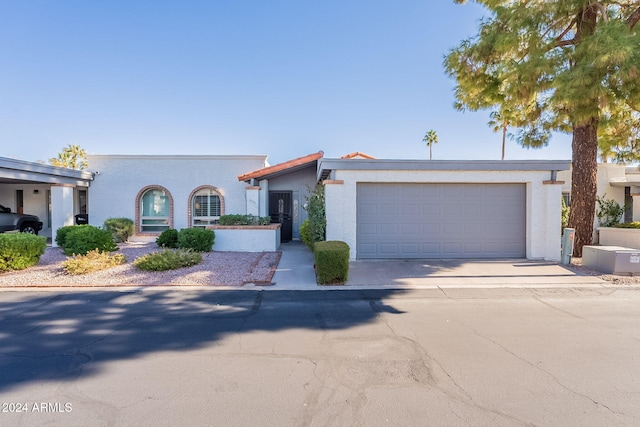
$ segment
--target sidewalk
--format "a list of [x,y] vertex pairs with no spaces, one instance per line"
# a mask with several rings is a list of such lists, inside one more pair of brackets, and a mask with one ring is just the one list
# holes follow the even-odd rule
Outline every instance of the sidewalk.
[[294,241],[280,245],[282,256],[273,279],[274,286],[268,288],[275,290],[306,290],[371,289],[423,289],[446,288],[502,288],[607,287],[612,285],[596,277],[577,274],[554,262],[538,261],[531,261],[523,259],[509,260],[363,260],[351,261],[348,280],[345,286],[321,286],[316,284],[312,253],[303,243]]

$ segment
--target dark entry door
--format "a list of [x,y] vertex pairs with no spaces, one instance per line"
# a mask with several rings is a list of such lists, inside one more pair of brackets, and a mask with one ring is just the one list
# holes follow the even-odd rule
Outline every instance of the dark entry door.
[[269,213],[272,223],[278,223],[282,224],[281,233],[281,242],[289,242],[292,238],[292,191],[269,191]]

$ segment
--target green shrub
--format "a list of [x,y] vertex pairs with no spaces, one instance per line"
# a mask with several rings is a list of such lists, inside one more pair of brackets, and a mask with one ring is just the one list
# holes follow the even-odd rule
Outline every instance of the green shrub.
[[161,271],[170,270],[197,265],[202,261],[202,256],[199,252],[195,252],[187,250],[180,250],[165,249],[161,252],[156,252],[142,256],[134,260],[134,265],[141,270],[150,271]]
[[603,227],[611,227],[619,223],[621,218],[624,214],[625,208],[623,207],[613,199],[605,199],[603,194],[603,197],[596,196],[597,207],[596,212],[596,216],[598,219],[599,225]]
[[107,252],[101,252],[97,249],[88,252],[84,255],[77,255],[69,258],[61,264],[66,273],[72,275],[79,275],[97,271],[103,270],[123,264],[126,262],[126,256],[122,254],[111,254]]
[[182,249],[188,249],[199,252],[210,252],[214,243],[215,235],[214,231],[201,228],[187,228],[185,229],[181,229],[178,234],[178,247]]
[[636,229],[640,229],[640,222],[636,221],[632,222],[624,223],[620,223],[613,225],[613,227],[620,228]]
[[156,240],[156,244],[161,247],[168,248],[178,248],[178,230],[174,229],[168,229],[164,230]]
[[339,241],[324,241],[315,243],[314,248],[314,255],[316,267],[317,282],[320,284],[342,284],[346,282],[348,278],[349,262],[349,247],[345,242]]
[[83,255],[91,251],[96,249],[102,252],[108,252],[117,250],[118,248],[114,241],[113,236],[109,231],[89,225],[80,225],[73,227],[65,233],[62,247],[66,255]]
[[132,219],[126,218],[110,218],[104,221],[104,228],[111,232],[113,236],[116,243],[124,242],[128,241],[128,238],[134,234],[134,223]]
[[56,234],[55,241],[58,246],[64,248],[66,241],[66,236],[68,232],[77,227],[83,227],[86,225],[72,225],[70,226],[64,226],[57,229]]
[[0,272],[15,270],[21,270],[31,266],[37,264],[46,247],[46,238],[44,237],[30,234],[20,233],[15,234],[0,234]]
[[325,202],[324,187],[322,184],[317,184],[313,189],[309,188],[309,194],[305,197],[306,201],[306,209],[308,214],[309,226],[312,245],[310,246],[313,251],[313,244],[317,242],[325,240],[326,224]]
[[570,208],[566,203],[564,198],[562,198],[561,211],[561,234],[568,225],[569,218],[570,212]]
[[225,225],[229,226],[238,225],[269,225],[272,219],[268,216],[264,217],[258,217],[250,214],[246,215],[240,214],[227,214],[229,215],[224,215],[219,218],[219,225]]
[[302,241],[307,247],[313,251],[313,247],[314,241],[313,243],[312,237],[310,223],[308,219],[305,219],[300,226],[300,236]]

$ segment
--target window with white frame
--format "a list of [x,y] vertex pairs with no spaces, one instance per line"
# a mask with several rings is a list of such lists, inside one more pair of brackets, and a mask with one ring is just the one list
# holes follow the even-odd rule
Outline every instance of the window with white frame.
[[163,231],[170,228],[170,223],[171,201],[168,195],[163,190],[157,189],[150,189],[144,193],[141,199],[140,220],[141,231],[154,233]]
[[192,227],[203,227],[218,223],[221,213],[221,204],[220,195],[215,190],[208,188],[204,188],[195,193],[192,199]]

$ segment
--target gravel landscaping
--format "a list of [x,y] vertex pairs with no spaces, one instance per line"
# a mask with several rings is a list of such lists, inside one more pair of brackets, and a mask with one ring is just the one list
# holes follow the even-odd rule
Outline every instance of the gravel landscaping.
[[636,285],[640,284],[640,276],[633,276],[627,275],[627,276],[608,274],[597,271],[586,267],[582,265],[582,258],[572,258],[569,265],[563,266],[578,274],[588,275],[597,277],[607,282],[618,285]]
[[133,266],[133,262],[137,257],[160,250],[155,243],[126,243],[119,245],[121,253],[128,257],[125,264],[102,271],[81,275],[69,275],[62,270],[61,263],[67,258],[61,249],[48,247],[37,265],[24,270],[0,273],[0,287],[33,287],[122,286],[196,285],[205,286],[240,286],[250,283],[261,285],[270,284],[281,256],[281,252],[211,252],[203,254],[203,261],[198,265],[181,269],[159,272],[149,272],[140,270]]
[[[119,245],[121,253],[127,257],[127,262],[123,265],[97,272],[81,275],[70,275],[65,273],[61,266],[66,257],[60,248],[48,247],[37,265],[24,270],[0,273],[0,287],[8,288],[31,287],[70,287],[137,286],[185,285],[192,286],[242,286],[246,284],[270,285],[281,256],[281,252],[214,252],[204,253],[202,263],[196,266],[161,272],[145,272],[134,267],[133,262],[137,257],[160,250],[155,243],[126,243]],[[594,276],[615,285],[640,285],[640,276],[625,276],[606,274],[582,266],[581,258],[572,258],[571,264],[564,267],[578,274]]]

